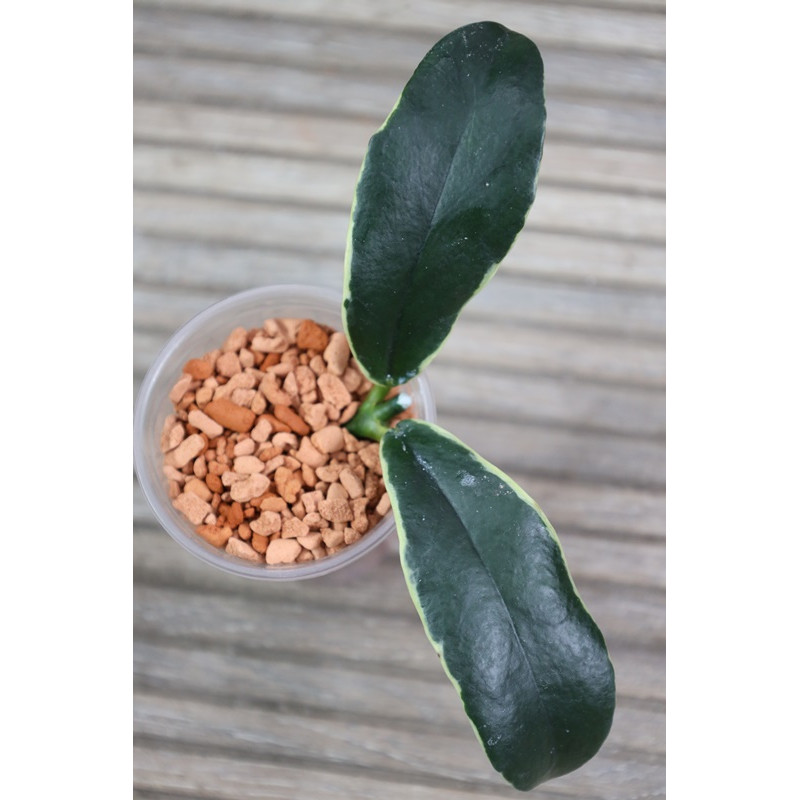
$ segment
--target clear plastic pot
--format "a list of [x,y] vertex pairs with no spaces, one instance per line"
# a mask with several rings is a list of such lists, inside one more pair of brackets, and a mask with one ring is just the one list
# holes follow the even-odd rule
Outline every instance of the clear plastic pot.
[[[163,455],[159,447],[164,420],[174,410],[167,394],[179,377],[186,362],[218,347],[235,327],[257,328],[270,318],[308,318],[341,330],[341,295],[331,290],[302,285],[280,285],[244,291],[208,307],[177,330],[158,355],[145,377],[138,395],[134,416],[134,463],[142,490],[157,520],[172,538],[196,557],[217,568],[244,577],[262,580],[295,580],[323,576],[355,564],[387,542],[397,531],[391,511],[360,540],[334,555],[296,565],[269,566],[250,562],[232,556],[206,542],[194,532],[194,526],[172,505],[163,471]],[[416,415],[422,419],[435,422],[435,405],[429,383],[423,375],[403,386],[413,399]]]

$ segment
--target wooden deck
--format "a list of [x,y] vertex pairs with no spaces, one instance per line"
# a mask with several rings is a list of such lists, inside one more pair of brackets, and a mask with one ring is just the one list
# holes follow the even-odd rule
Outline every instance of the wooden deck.
[[[580,593],[604,632],[617,673],[618,707],[610,736],[598,756],[578,771],[534,789],[534,797],[627,800],[665,797],[665,528],[664,3],[660,0],[549,2],[445,0],[407,3],[305,0],[156,0],[134,4],[135,336],[136,385],[173,329],[216,300],[260,284],[312,282],[339,289],[351,198],[367,139],[384,118],[419,59],[440,36],[467,22],[491,18],[533,38],[544,54],[549,125],[537,199],[525,229],[496,276],[466,311],[429,372],[442,424],[508,473],[539,501],[558,531]],[[393,549],[372,571],[348,581],[328,578],[288,585],[262,585],[216,572],[185,553],[157,526],[135,484],[134,672],[134,796],[145,800],[274,798],[418,800],[520,796],[491,769],[416,617]]]

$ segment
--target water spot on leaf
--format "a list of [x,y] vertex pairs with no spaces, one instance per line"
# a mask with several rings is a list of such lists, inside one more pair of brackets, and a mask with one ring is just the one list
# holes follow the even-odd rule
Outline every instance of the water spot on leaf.
[[475,476],[465,471],[460,471],[458,474],[460,485],[466,487],[475,485],[476,481],[477,480]]

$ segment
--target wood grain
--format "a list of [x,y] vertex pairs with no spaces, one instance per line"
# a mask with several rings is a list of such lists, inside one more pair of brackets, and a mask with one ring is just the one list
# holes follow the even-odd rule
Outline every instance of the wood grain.
[[[663,3],[651,0],[640,3],[629,0],[610,0],[604,8],[590,2],[571,4],[567,7],[557,3],[529,3],[505,2],[492,4],[493,18],[542,42],[561,42],[572,47],[590,50],[594,49],[663,55],[665,35],[663,20]],[[387,27],[401,34],[407,31],[425,31],[431,38],[431,44],[440,37],[441,33],[486,16],[486,5],[476,0],[429,0],[416,14],[408,6],[361,3],[356,0],[343,0],[334,6],[324,0],[202,0],[159,0],[156,5],[163,7],[211,10],[252,17],[279,15],[290,19],[315,23],[322,21],[332,26],[350,25],[358,29]],[[138,8],[147,5],[139,0]]]
[[[404,3],[304,0],[140,0],[134,4],[134,391],[173,330],[205,307],[238,291],[271,283],[312,283],[340,290],[350,203],[368,138],[384,119],[419,59],[436,40],[455,27],[488,16],[537,40],[545,60],[549,126],[536,203],[510,254],[488,286],[470,304],[428,372],[441,423],[504,470],[540,503],[557,530],[579,593],[604,632],[617,675],[618,708],[610,736],[597,757],[578,771],[536,788],[540,799],[647,800],[665,797],[665,106],[664,0],[529,2],[460,0]],[[187,553],[158,527],[133,476],[134,617],[134,797],[144,800],[336,799],[436,800],[519,796],[489,766],[420,624],[404,583],[393,538],[361,568],[311,581],[267,585],[218,572]]]
[[[322,117],[309,114],[284,114],[270,108],[260,112],[244,109],[224,109],[180,103],[141,100],[135,105],[133,118],[135,141],[150,145],[169,145],[209,152],[236,152],[259,155],[280,154],[283,158],[300,157],[311,160],[344,162],[356,168],[362,161],[368,140],[376,128],[371,120]],[[542,170],[548,179],[590,186],[663,196],[665,188],[665,161],[663,151],[628,148],[624,150],[585,143],[573,144],[549,136]],[[353,184],[352,173],[346,180]]]

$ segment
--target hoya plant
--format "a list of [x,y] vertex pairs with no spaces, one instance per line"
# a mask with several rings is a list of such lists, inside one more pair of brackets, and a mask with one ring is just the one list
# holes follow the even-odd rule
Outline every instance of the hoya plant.
[[503,472],[439,426],[413,419],[390,422],[408,403],[407,395],[388,392],[419,374],[438,352],[465,304],[489,280],[515,240],[533,203],[545,132],[543,61],[533,41],[494,22],[481,22],[457,29],[438,42],[419,64],[386,121],[370,141],[355,192],[345,258],[343,321],[353,354],[375,386],[348,427],[354,434],[379,440],[384,477],[397,523],[401,562],[411,596],[430,639],[494,768],[517,789],[525,790],[580,767],[597,752],[609,732],[615,704],[614,673],[601,632],[578,596],[556,533],[537,503]]

